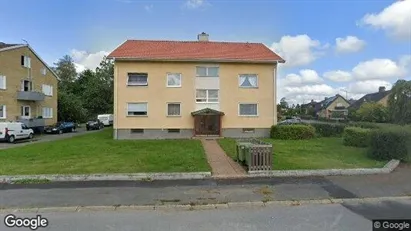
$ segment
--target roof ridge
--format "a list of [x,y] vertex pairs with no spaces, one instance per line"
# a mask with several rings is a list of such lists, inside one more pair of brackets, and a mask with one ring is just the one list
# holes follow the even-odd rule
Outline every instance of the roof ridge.
[[142,39],[128,39],[125,41],[129,41],[148,42],[170,42],[189,43],[220,43],[239,44],[260,44],[264,45],[263,43],[255,42],[249,42],[231,41],[205,41],[187,40],[162,40],[150,39],[146,40]]

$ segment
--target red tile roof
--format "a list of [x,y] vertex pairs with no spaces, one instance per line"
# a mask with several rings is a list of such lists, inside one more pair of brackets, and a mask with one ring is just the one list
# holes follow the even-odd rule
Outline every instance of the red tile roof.
[[262,43],[219,42],[201,41],[167,41],[145,40],[127,40],[107,56],[110,58],[123,59],[159,60],[165,60],[186,61],[197,60],[206,61],[257,62],[283,62],[285,61]]

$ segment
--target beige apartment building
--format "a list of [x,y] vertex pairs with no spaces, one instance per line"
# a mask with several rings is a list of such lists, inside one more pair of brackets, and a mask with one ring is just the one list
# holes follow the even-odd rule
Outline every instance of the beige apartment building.
[[41,127],[55,123],[57,120],[57,76],[40,57],[29,45],[21,44],[6,44],[0,42],[0,121],[19,121],[23,122],[30,127]]
[[198,41],[174,41],[128,40],[115,49],[108,57],[113,59],[115,64],[114,83],[114,139],[143,139],[190,138],[194,136],[255,137],[265,137],[269,136],[270,127],[277,123],[276,110],[276,82],[277,64],[285,61],[264,45],[260,43],[234,42],[219,42],[209,41],[207,34],[203,33],[198,36]]

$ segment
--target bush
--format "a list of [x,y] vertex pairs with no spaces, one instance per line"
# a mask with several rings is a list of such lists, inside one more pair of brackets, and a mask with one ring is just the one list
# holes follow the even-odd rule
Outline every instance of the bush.
[[345,146],[362,147],[367,147],[370,145],[370,141],[371,129],[368,129],[356,127],[346,127],[344,130],[343,139],[343,143]]
[[381,125],[377,124],[378,123],[364,122],[354,122],[356,123],[351,123],[350,126],[358,127],[360,128],[373,129],[377,129],[381,128]]
[[291,125],[276,125],[271,127],[270,136],[275,139],[292,140],[310,139],[314,137],[315,135],[315,128],[309,125],[298,125],[295,124]]
[[342,135],[344,131],[345,126],[344,124],[328,123],[314,123],[311,125],[315,128],[317,135],[324,137],[332,137],[337,136],[337,137]]
[[368,155],[373,158],[377,160],[387,160],[396,159],[404,161],[409,161],[411,156],[411,132],[408,128],[404,127],[398,128],[397,126],[392,128],[386,128],[375,130],[371,133],[371,138],[370,147],[368,151]]

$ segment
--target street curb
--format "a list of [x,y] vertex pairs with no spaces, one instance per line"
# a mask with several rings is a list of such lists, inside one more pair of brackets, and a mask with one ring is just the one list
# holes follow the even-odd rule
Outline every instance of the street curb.
[[386,174],[390,173],[398,167],[400,161],[392,159],[386,165],[381,168],[367,168],[345,169],[333,169],[311,170],[284,170],[262,171],[248,171],[249,177],[294,177],[317,176],[346,176],[361,175],[382,174]]
[[52,182],[64,182],[71,181],[69,182],[82,181],[117,181],[138,180],[142,181],[165,180],[183,180],[202,179],[206,179],[211,178],[211,172],[193,172],[189,173],[181,172],[174,172],[172,173],[141,173],[119,174],[85,174],[73,175],[69,174],[65,175],[48,174],[40,175],[4,175],[0,176],[0,183],[12,183],[16,181],[25,180],[46,180]]
[[400,196],[396,197],[385,197],[365,198],[329,199],[298,200],[274,201],[270,201],[264,202],[260,201],[238,202],[233,202],[214,204],[197,205],[181,204],[159,205],[143,205],[97,206],[80,206],[58,207],[32,208],[4,208],[0,209],[0,213],[8,214],[19,213],[40,213],[63,212],[81,212],[85,211],[89,212],[114,211],[122,212],[131,211],[168,211],[166,210],[181,211],[206,210],[214,209],[247,208],[252,208],[276,206],[296,206],[322,204],[332,204],[355,203],[380,202],[384,201],[407,200],[411,200],[411,196]]

